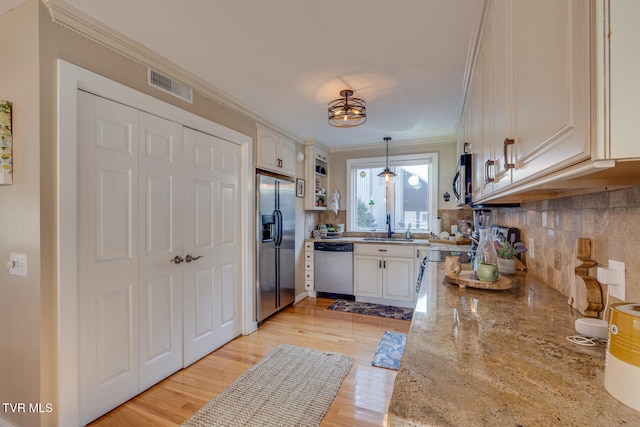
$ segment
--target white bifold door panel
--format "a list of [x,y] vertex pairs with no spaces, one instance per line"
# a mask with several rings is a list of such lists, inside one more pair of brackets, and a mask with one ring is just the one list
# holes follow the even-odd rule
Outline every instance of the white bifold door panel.
[[79,91],[78,168],[78,220],[79,350],[79,379],[80,416],[83,424],[101,415],[104,408],[114,407],[139,393],[139,363],[138,268],[139,262],[138,229],[138,111]]
[[182,267],[170,260],[183,255],[182,186],[182,125],[145,113],[139,112],[139,197],[138,201],[139,217],[138,236],[140,256],[138,273],[140,385],[142,391],[182,368]]
[[184,133],[184,189],[185,227],[184,246],[192,260],[184,263],[184,366],[189,365],[240,334],[241,321],[240,317],[241,295],[237,285],[240,275],[240,264],[239,215],[240,211],[239,180],[241,165],[240,149],[235,145],[196,130],[185,128]]
[[85,92],[78,91],[78,125],[79,345],[79,393],[80,421],[86,424],[237,336],[241,333],[239,277],[240,243],[238,186],[241,163],[239,146],[173,122]]

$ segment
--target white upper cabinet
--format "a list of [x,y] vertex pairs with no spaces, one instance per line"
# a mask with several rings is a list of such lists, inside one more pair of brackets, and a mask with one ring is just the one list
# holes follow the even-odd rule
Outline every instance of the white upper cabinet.
[[513,110],[515,125],[514,146],[516,160],[513,175],[514,182],[536,175],[549,172],[590,158],[589,121],[590,92],[589,75],[589,5],[587,1],[564,0],[518,0],[510,2],[514,34],[513,58],[515,89]]
[[640,38],[640,1],[575,0],[488,0],[467,93],[459,143],[471,142],[474,159],[474,203],[481,203],[495,200],[516,201],[527,191],[529,198],[557,194],[580,187],[591,186],[595,191],[640,183],[640,169],[632,163],[615,160],[640,160],[640,144],[636,143],[634,115],[640,108],[640,89],[634,76],[640,75],[640,53],[635,45]]
[[599,101],[596,106],[597,124],[597,156],[601,159],[619,159],[640,158],[640,146],[638,142],[637,115],[640,110],[640,85],[636,82],[640,72],[640,51],[637,44],[640,39],[640,2],[636,0],[620,0],[610,1],[598,0],[596,4],[596,38],[596,95]]
[[285,137],[264,128],[258,126],[257,137],[257,166],[272,171],[290,176],[295,176],[295,161],[296,153],[295,142]]

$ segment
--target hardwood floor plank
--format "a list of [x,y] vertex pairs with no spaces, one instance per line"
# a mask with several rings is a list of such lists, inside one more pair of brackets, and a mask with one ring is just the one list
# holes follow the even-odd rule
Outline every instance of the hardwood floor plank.
[[250,335],[237,338],[190,366],[174,374],[90,424],[91,427],[164,426],[175,426],[179,425],[236,379],[240,375],[280,344],[288,344],[340,353],[354,358],[354,364],[322,421],[322,426],[388,426],[387,412],[395,378],[396,371],[371,366],[371,362],[384,331],[408,333],[410,325],[408,321],[326,310],[333,300],[321,298],[307,298],[296,305],[287,307],[261,324],[257,331]]

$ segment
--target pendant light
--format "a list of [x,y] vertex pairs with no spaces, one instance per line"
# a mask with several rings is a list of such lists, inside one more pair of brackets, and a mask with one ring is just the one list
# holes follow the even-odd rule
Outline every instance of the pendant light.
[[341,98],[331,101],[328,105],[328,121],[331,126],[342,128],[353,127],[358,126],[366,122],[366,105],[365,101],[359,98],[352,97],[354,91],[346,89],[340,92]]
[[384,169],[381,173],[378,174],[379,177],[384,177],[388,182],[388,180],[397,176],[394,172],[390,170],[388,164],[389,166],[388,158],[389,160],[388,147],[389,142],[391,139],[391,137],[384,137],[383,139],[385,140],[386,144],[386,165]]

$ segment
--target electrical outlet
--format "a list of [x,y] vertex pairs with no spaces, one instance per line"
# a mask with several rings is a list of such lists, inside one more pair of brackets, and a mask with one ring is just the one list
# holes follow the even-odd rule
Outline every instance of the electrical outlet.
[[529,247],[527,248],[528,256],[533,259],[534,257],[535,259],[535,251],[534,238],[530,238],[529,241]]
[[22,276],[27,277],[27,254],[11,253],[10,254],[9,262],[6,264],[9,268],[9,274],[12,275]]
[[616,279],[611,282],[618,282],[616,283],[609,283],[609,291],[610,295],[623,301],[625,300],[626,293],[625,268],[625,263],[616,261],[609,260],[609,269],[615,271],[621,271],[621,273],[616,274]]
[[597,267],[597,281],[608,285],[608,294],[623,301],[625,300],[626,289],[625,282],[625,263],[609,260],[608,268]]

